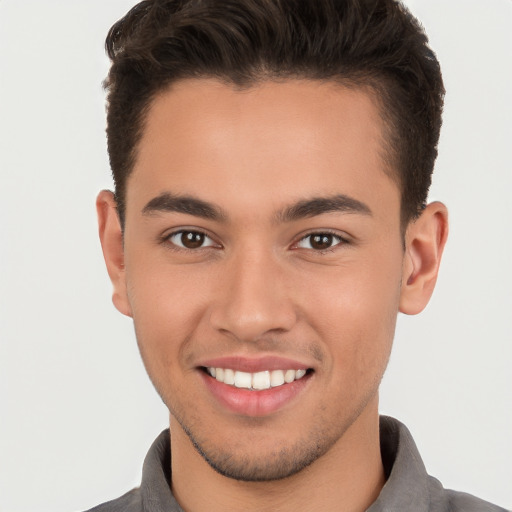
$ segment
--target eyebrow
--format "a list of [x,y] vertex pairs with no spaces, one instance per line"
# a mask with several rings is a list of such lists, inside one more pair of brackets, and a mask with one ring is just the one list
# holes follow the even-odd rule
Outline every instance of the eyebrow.
[[[370,208],[363,202],[345,195],[340,194],[326,197],[317,197],[301,200],[288,207],[276,213],[275,218],[276,223],[287,223],[328,213],[342,213],[372,215]],[[186,214],[214,221],[226,221],[228,216],[221,208],[204,200],[187,195],[179,195],[165,192],[147,202],[142,211],[143,215],[151,215],[161,212],[173,212]]]
[[143,215],[152,215],[159,212],[174,212],[186,214],[210,220],[219,221],[226,220],[227,216],[219,207],[200,199],[186,195],[178,195],[165,192],[152,199],[146,204],[142,210]]
[[371,216],[373,211],[364,203],[354,198],[344,195],[335,195],[327,197],[317,197],[310,199],[301,200],[287,208],[276,214],[276,222],[290,222],[312,217],[326,213],[338,213],[361,214]]

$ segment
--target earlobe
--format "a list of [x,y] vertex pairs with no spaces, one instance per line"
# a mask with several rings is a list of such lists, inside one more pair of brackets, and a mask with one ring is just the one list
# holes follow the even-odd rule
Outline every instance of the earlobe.
[[408,226],[406,234],[406,244],[402,274],[402,282],[400,302],[400,311],[406,314],[417,314],[425,308],[433,292],[437,278],[442,255],[448,234],[448,215],[447,208],[441,202],[435,202],[428,205],[422,213],[420,217]]
[[103,190],[99,194],[96,201],[96,205],[98,220],[99,234],[107,270],[113,286],[113,294],[112,299],[115,306],[121,313],[128,316],[132,316],[131,310],[127,294],[124,258],[123,236],[115,199],[113,193],[107,190]]

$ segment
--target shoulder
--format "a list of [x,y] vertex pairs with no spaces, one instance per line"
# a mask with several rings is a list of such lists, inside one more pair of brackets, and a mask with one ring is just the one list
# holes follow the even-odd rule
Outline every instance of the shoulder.
[[380,421],[381,450],[382,460],[387,476],[387,481],[375,503],[370,508],[368,512],[398,511],[413,510],[419,512],[508,512],[503,508],[492,504],[466,493],[445,489],[440,481],[428,474],[409,430],[401,423],[393,418],[381,416]]
[[429,476],[431,504],[430,510],[434,511],[441,510],[446,510],[452,512],[508,512],[503,508],[483,500],[465,492],[461,492],[443,488],[442,484],[435,478]]
[[117,499],[102,504],[88,510],[87,512],[122,512],[167,511],[182,512],[172,494],[170,486],[171,477],[170,472],[170,443],[169,430],[165,429],[153,443],[146,456],[143,467],[141,485]]
[[143,508],[142,503],[140,489],[137,488],[130,491],[118,498],[96,506],[85,512],[143,512]]

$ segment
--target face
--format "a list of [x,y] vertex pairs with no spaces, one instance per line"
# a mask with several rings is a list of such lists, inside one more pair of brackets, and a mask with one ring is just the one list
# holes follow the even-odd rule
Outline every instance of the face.
[[175,427],[183,430],[213,469],[240,480],[267,480],[289,476],[341,444],[348,429],[364,417],[376,418],[378,386],[388,361],[400,299],[403,253],[400,231],[400,192],[383,164],[383,128],[377,107],[369,92],[305,80],[263,84],[241,91],[213,80],[191,80],[178,83],[154,100],[138,150],[137,162],[127,184],[124,265],[125,290],[115,300],[120,310],[133,317],[139,346],[148,373],[170,411]]

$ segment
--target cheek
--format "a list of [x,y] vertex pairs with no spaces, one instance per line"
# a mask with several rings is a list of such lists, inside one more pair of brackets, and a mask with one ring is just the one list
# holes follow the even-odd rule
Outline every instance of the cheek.
[[172,265],[167,261],[165,253],[154,257],[148,257],[141,254],[126,260],[128,298],[141,330],[152,332],[173,333],[178,337],[181,329],[186,329],[189,324],[193,324],[204,307],[207,300],[207,294],[205,288],[205,274],[199,267],[186,265],[178,266]]
[[313,279],[303,281],[304,289],[308,292],[309,299],[304,307],[308,322],[320,336],[332,357],[333,365],[343,366],[343,373],[350,376],[351,382],[362,382],[368,379],[368,373],[380,374],[384,371],[390,353],[395,327],[400,295],[401,255],[396,258],[391,258],[386,263],[377,258],[333,269],[320,280],[318,275]]
[[182,362],[190,340],[200,325],[207,302],[205,291],[201,286],[205,279],[189,268],[177,269],[156,261],[141,259],[127,260],[127,287],[128,297],[132,311],[138,345],[147,370],[155,385],[159,387],[155,381],[171,379],[183,368]]

